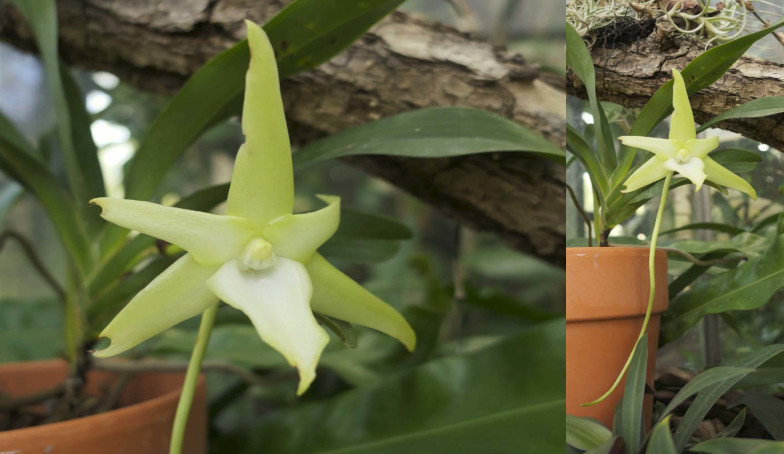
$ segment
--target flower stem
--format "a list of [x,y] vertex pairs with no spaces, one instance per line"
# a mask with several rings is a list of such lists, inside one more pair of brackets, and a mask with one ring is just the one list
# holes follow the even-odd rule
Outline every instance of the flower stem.
[[648,268],[649,272],[649,296],[647,308],[642,327],[634,346],[618,376],[610,388],[599,398],[591,402],[580,404],[585,407],[595,405],[605,400],[617,387],[620,383],[630,364],[637,344],[642,338],[646,332],[652,311],[655,293],[655,258],[656,246],[664,210],[665,207],[673,172],[669,172],[666,176],[652,234],[649,252]]
[[170,443],[169,454],[181,454],[186,427],[195,392],[196,385],[201,368],[201,366],[211,333],[217,310],[219,305],[215,304],[203,312],[198,333],[197,341],[194,347],[188,367],[175,416]]

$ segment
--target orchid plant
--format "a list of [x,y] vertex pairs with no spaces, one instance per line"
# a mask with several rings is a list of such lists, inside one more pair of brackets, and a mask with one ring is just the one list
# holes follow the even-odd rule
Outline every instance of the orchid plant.
[[[660,343],[674,342],[708,314],[718,314],[740,335],[748,334],[737,318],[770,302],[784,285],[778,278],[784,268],[784,216],[753,207],[745,222],[737,222],[735,207],[717,193],[712,198],[731,222],[697,222],[662,231],[662,220],[670,189],[692,183],[697,191],[707,184],[727,196],[732,188],[756,200],[757,193],[750,183],[736,173],[749,172],[762,160],[776,162],[778,158],[740,149],[720,150],[718,137],[698,138],[698,134],[728,119],[754,118],[784,112],[782,98],[759,98],[732,108],[696,126],[688,96],[711,86],[756,42],[784,26],[783,20],[768,28],[711,48],[699,55],[656,91],[641,110],[631,111],[599,100],[594,56],[589,52],[583,35],[567,23],[567,66],[574,81],[582,82],[587,99],[585,110],[578,107],[571,123],[567,122],[567,147],[571,154],[569,165],[577,164],[577,176],[589,176],[590,184],[580,179],[594,203],[580,203],[577,190],[567,185],[575,207],[587,225],[588,238],[571,238],[567,244],[608,246],[649,240],[649,291],[647,309],[636,343],[608,391],[585,406],[601,403],[619,386],[622,376],[627,375],[622,404],[617,407],[612,432],[591,418],[567,417],[567,441],[570,446],[588,452],[624,449],[628,452],[682,452],[687,448],[698,451],[694,434],[718,397],[729,391],[737,393],[736,380],[712,381],[707,377],[740,366],[751,372],[784,349],[784,344],[758,345],[750,336],[744,337],[743,354],[723,367],[712,367],[683,387],[667,405],[654,407],[655,428],[647,437],[641,423],[645,388],[647,353],[645,333],[650,319],[655,288],[653,256],[661,236],[705,229],[729,236],[731,240],[697,241],[676,241],[666,245],[671,278],[665,291],[669,295],[670,307],[662,316]],[[652,234],[634,238],[610,237],[610,233],[660,194]],[[704,446],[734,446],[733,432],[725,438],[705,442]],[[668,138],[656,138],[656,128],[669,116],[670,123]],[[679,407],[678,429],[672,434],[668,417]],[[604,434],[588,444],[574,435],[599,432]],[[767,190],[762,197],[774,198],[773,191]],[[697,398],[688,405],[682,404],[697,393]],[[723,351],[729,345],[710,345]],[[738,427],[742,426],[743,415],[736,419]],[[752,353],[744,342],[752,343]],[[634,221],[623,226],[633,228]]]
[[616,379],[606,393],[595,400],[582,405],[587,406],[598,404],[608,397],[618,386],[631,363],[637,343],[643,340],[652,311],[655,292],[655,252],[663,214],[673,175],[678,174],[693,183],[698,191],[706,181],[729,188],[737,189],[756,200],[756,190],[745,180],[710,158],[708,154],[716,149],[719,144],[718,136],[698,140],[692,111],[683,77],[677,69],[673,69],[673,111],[670,122],[669,139],[638,136],[622,136],[617,138],[625,145],[647,151],[654,154],[625,180],[623,192],[631,192],[664,179],[663,187],[651,238],[648,264],[649,272],[649,299],[643,323],[635,345]]
[[[102,208],[101,216],[114,224],[162,239],[188,252],[157,277],[128,304],[99,335],[112,341],[109,346],[94,353],[98,358],[117,355],[172,326],[204,312],[197,345],[185,380],[192,385],[183,390],[182,402],[193,399],[193,388],[220,299],[249,317],[262,340],[282,354],[299,372],[298,395],[304,394],[314,379],[319,358],[330,338],[316,320],[312,311],[376,329],[397,339],[413,352],[416,343],[414,331],[398,312],[330,264],[315,251],[334,234],[339,224],[340,202],[337,196],[318,196],[327,206],[311,213],[292,214],[294,197],[291,153],[273,49],[264,31],[256,24],[246,21],[251,58],[247,76],[242,121],[245,142],[238,151],[224,216],[125,199],[97,198],[90,202]],[[172,443],[180,443],[183,429],[176,425]],[[176,418],[184,426],[185,416]]]

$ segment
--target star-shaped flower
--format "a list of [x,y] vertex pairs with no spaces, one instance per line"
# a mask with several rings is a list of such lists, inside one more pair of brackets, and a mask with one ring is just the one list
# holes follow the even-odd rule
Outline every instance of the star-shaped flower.
[[697,139],[694,121],[683,77],[677,69],[673,69],[674,84],[673,89],[673,112],[670,124],[669,139],[634,136],[622,136],[618,138],[625,145],[651,152],[654,156],[637,169],[626,181],[624,192],[634,191],[662,179],[670,172],[677,173],[693,182],[698,191],[705,180],[727,187],[737,189],[756,199],[756,192],[750,184],[709,157],[708,154],[719,146],[719,138]]
[[316,365],[330,337],[314,318],[312,311],[379,330],[397,339],[412,351],[415,346],[415,333],[398,312],[331,265],[315,250],[335,233],[339,222],[340,208],[339,197],[318,196],[327,206],[317,211],[304,214],[292,214],[294,197],[291,153],[273,50],[262,28],[246,20],[251,59],[247,75],[242,125],[246,140],[237,153],[225,216],[164,206],[148,202],[98,197],[91,202],[102,207],[102,217],[120,226],[156,237],[181,247],[187,252],[134,297],[99,335],[112,341],[108,347],[95,353],[99,358],[116,355],[182,321],[199,314],[221,300],[247,314],[264,342],[279,351],[300,374],[298,394],[305,392],[315,377]]

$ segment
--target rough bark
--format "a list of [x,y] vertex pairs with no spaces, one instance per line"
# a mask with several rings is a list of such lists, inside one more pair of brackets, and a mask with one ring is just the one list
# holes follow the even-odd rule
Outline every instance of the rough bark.
[[[283,81],[283,95],[294,140],[300,143],[370,121],[414,109],[435,106],[467,106],[495,112],[534,129],[556,144],[564,145],[565,93],[520,57],[445,26],[419,20],[398,12],[379,24],[346,51],[328,63]],[[69,63],[87,69],[108,70],[141,89],[173,94],[200,65],[244,36],[242,18],[263,22],[282,8],[289,1],[200,0],[182,1],[62,0],[58,2],[61,56]],[[348,161],[401,187],[458,220],[477,229],[495,232],[514,248],[564,266],[565,173],[562,166],[514,152],[424,161],[389,157],[354,157]],[[24,49],[34,49],[29,31],[13,8],[0,0],[0,39]]]
[[[682,69],[704,50],[703,45],[687,40],[664,40],[655,33],[643,40],[614,49],[594,48],[592,53],[596,74],[597,93],[602,100],[609,101],[628,107],[642,107],[661,85],[672,78],[672,68]],[[784,95],[784,65],[755,58],[743,57],[714,84],[690,97],[695,118],[698,124],[743,103],[760,98]],[[784,115],[775,115],[771,117],[731,120],[720,123],[719,127],[736,132],[784,151]],[[585,98],[584,87],[571,72],[568,76],[567,93]]]

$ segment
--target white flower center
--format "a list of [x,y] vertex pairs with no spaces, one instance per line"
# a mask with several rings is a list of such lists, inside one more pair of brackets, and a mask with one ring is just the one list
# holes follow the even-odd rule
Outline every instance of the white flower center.
[[680,164],[686,164],[690,162],[691,158],[690,154],[688,149],[684,148],[680,148],[676,153],[675,156],[675,160]]
[[277,263],[277,256],[274,254],[272,245],[264,239],[258,238],[253,238],[246,246],[238,260],[239,266],[244,269],[257,271],[269,269]]

